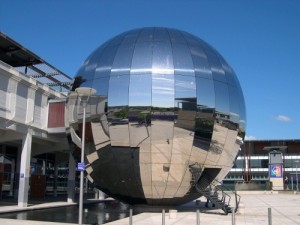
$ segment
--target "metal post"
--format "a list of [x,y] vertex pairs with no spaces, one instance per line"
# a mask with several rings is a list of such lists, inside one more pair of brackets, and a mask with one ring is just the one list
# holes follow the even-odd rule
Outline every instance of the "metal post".
[[81,225],[82,225],[83,207],[83,188],[84,176],[85,166],[84,162],[85,140],[85,131],[86,125],[85,127],[86,117],[86,109],[87,103],[91,95],[95,94],[96,92],[96,90],[92,88],[86,87],[79,87],[75,89],[75,91],[79,97],[79,99],[83,107],[83,117],[82,132],[81,149],[80,176],[80,187],[79,206],[79,213],[78,224]]
[[235,207],[233,207],[231,208],[232,212],[232,225],[235,225]]
[[165,209],[163,209],[162,212],[162,225],[165,225]]
[[[84,172],[82,169],[80,172],[80,190],[79,207],[79,225],[82,225],[83,206],[83,186],[84,176]],[[86,104],[84,101],[83,106],[83,117],[82,134],[82,138],[81,155],[81,163],[84,163],[84,159],[85,135],[85,126],[86,108]]]
[[296,187],[297,193],[299,191],[298,184],[298,162],[300,161],[295,161],[296,163]]
[[129,211],[129,225],[132,225],[132,217],[133,211],[131,208]]
[[196,224],[199,225],[200,225],[200,214],[199,209],[197,209],[196,214]]
[[268,225],[272,225],[272,217],[271,208],[268,208]]

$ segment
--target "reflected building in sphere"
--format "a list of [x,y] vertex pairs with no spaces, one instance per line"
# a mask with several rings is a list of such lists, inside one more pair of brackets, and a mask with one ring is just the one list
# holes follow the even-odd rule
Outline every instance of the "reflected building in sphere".
[[[183,31],[167,28],[152,27],[131,30],[123,33],[107,41],[90,55],[79,70],[72,90],[78,87],[90,87],[97,90],[96,96],[92,96],[89,103],[86,124],[86,145],[85,149],[87,166],[86,171],[90,180],[101,190],[112,197],[131,204],[174,205],[182,204],[197,198],[202,195],[196,191],[195,185],[207,186],[212,182],[221,181],[232,167],[245,135],[245,105],[242,91],[238,80],[233,70],[216,50],[199,38]],[[69,107],[70,130],[73,142],[79,146],[82,123],[81,108],[75,104],[78,100],[70,98]]]

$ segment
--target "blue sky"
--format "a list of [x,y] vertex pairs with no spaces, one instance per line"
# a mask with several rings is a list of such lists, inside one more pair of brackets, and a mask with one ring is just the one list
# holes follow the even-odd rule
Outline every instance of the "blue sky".
[[149,26],[159,26],[177,28],[191,33],[201,38],[216,48],[234,69],[242,86],[245,98],[247,110],[247,137],[255,139],[300,139],[300,100],[300,1],[296,0],[250,0],[160,0],[91,0],[87,1],[71,0],[27,0],[0,0],[0,30],[70,76],[73,77],[86,57],[97,47],[112,37],[124,31],[135,28]]

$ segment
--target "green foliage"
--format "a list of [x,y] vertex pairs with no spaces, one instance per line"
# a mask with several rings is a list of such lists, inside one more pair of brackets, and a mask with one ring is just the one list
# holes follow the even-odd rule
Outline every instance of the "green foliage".
[[125,119],[123,118],[128,118],[128,109],[121,109],[123,110],[114,113],[114,115],[115,117]]

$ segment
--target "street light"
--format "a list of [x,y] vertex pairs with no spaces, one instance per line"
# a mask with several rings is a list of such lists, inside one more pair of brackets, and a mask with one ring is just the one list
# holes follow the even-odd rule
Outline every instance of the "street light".
[[81,160],[79,164],[78,163],[78,168],[80,171],[80,188],[79,207],[79,212],[78,225],[82,225],[83,205],[83,183],[85,166],[84,161],[85,141],[85,129],[86,109],[87,103],[88,101],[90,96],[96,93],[96,90],[92,88],[84,87],[80,87],[75,89],[75,91],[79,97],[80,103],[82,104],[83,108],[83,116],[82,131],[81,150]]
[[298,170],[297,172],[298,168],[298,162],[300,161],[297,160],[295,161],[296,165],[296,187],[297,193],[299,191],[298,184]]

